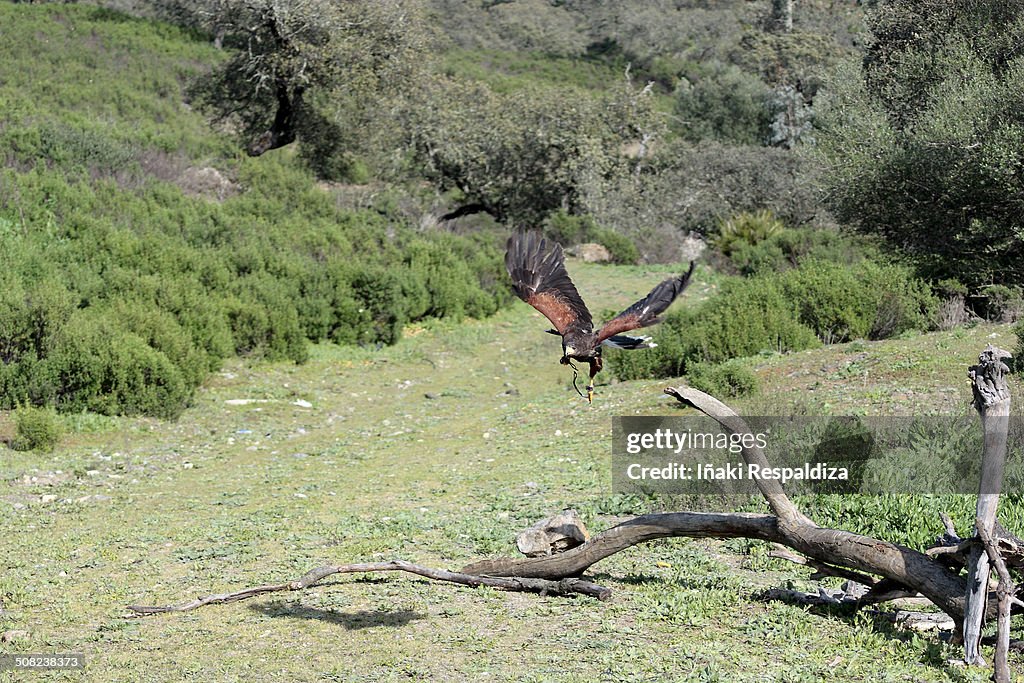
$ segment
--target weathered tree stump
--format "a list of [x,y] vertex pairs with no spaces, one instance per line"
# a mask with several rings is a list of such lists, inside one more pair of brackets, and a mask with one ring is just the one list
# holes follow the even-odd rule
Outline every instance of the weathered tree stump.
[[[975,406],[982,422],[984,438],[981,473],[976,514],[976,534],[980,539],[991,538],[995,532],[996,518],[1006,458],[1010,394],[1006,379],[1009,369],[1003,361],[1011,357],[1009,353],[990,345],[979,355],[979,364],[971,367],[968,374],[971,380]],[[985,665],[980,650],[981,630],[987,609],[991,566],[989,555],[981,544],[975,543],[968,558],[968,571],[964,633],[964,661],[970,665]],[[1005,668],[1005,649],[1002,653],[1002,668],[997,661],[996,669]]]
[[516,538],[517,549],[526,557],[536,557],[556,554],[581,545],[589,539],[589,532],[576,511],[571,509],[566,509],[560,514],[541,520],[519,534]]

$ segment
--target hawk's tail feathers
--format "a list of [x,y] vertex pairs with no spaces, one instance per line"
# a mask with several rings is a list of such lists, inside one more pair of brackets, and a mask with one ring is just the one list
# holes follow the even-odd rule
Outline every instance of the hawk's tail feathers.
[[649,336],[639,337],[634,337],[626,335],[614,335],[601,342],[605,345],[614,348],[629,350],[656,348],[657,344],[653,342]]

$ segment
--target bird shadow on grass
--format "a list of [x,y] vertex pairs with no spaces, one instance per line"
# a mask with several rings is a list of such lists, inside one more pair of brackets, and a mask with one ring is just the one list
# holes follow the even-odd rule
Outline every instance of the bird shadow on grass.
[[424,618],[428,615],[410,610],[366,610],[347,612],[306,606],[290,601],[278,600],[262,604],[250,605],[249,609],[271,617],[286,617],[298,619],[316,619],[341,626],[348,630],[356,630],[380,627],[402,627],[416,620]]

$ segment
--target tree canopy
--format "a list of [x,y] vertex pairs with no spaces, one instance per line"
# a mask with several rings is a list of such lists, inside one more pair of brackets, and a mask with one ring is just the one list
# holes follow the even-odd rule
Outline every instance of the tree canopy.
[[213,3],[187,1],[176,6],[180,15],[216,36],[217,42],[233,50],[231,56],[196,85],[193,95],[220,120],[234,126],[247,142],[247,152],[254,157],[302,138],[323,153],[323,137],[336,136],[346,137],[337,118],[327,113],[333,106],[370,107],[413,81],[422,63],[426,38],[420,18],[421,8],[418,0],[351,0],[344,2],[317,0],[284,3],[271,0],[217,0]]
[[971,287],[1024,282],[1024,49],[1024,2],[999,0],[896,0],[873,7],[867,18],[872,38],[859,69],[847,69],[838,82],[820,141],[828,172],[830,198],[839,218],[864,230],[881,234],[916,257],[933,277],[955,277]]

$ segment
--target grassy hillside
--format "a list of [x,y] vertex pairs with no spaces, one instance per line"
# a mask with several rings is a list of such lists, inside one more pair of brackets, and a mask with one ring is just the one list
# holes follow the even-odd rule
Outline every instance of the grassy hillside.
[[[593,575],[616,592],[613,601],[567,600],[464,588],[397,576],[345,577],[300,595],[273,596],[184,614],[141,619],[125,618],[125,604],[166,602],[292,577],[322,563],[399,558],[453,568],[479,557],[509,553],[515,533],[541,517],[570,505],[581,511],[591,530],[601,530],[625,515],[657,509],[662,503],[611,494],[608,443],[612,415],[679,413],[661,391],[669,380],[614,383],[603,373],[592,408],[576,396],[545,323],[532,309],[520,304],[483,322],[410,326],[399,344],[377,352],[326,345],[315,347],[308,363],[253,366],[230,360],[175,423],[133,418],[66,418],[78,431],[50,456],[0,450],[0,517],[2,558],[0,630],[27,631],[12,645],[19,651],[78,650],[90,657],[83,681],[159,681],[171,678],[372,681],[426,680],[579,681],[984,681],[988,672],[945,667],[957,650],[936,637],[896,630],[882,614],[808,609],[762,598],[763,589],[782,586],[815,591],[807,569],[765,558],[765,547],[751,543],[675,540],[635,548],[594,566]],[[1011,344],[1007,326],[985,326],[871,344],[862,342],[751,361],[765,390],[739,407],[751,412],[815,405],[838,414],[967,413],[970,392],[963,371],[987,342]],[[920,499],[888,502],[885,513],[841,517],[844,525],[916,543],[941,532],[937,510],[951,509],[964,529],[970,513],[963,501]],[[570,265],[571,272],[594,309],[618,308],[665,275],[661,270]],[[710,291],[703,272],[682,305],[690,306]],[[1024,529],[1012,503],[1004,517],[1017,532]],[[813,512],[820,521],[835,520],[835,508]]]
[[[688,503],[612,492],[609,438],[615,415],[680,415],[662,389],[685,379],[633,380],[619,357],[600,377],[593,406],[577,396],[545,319],[510,295],[495,231],[452,235],[421,223],[423,178],[404,189],[377,182],[357,186],[317,182],[291,148],[253,159],[241,156],[231,130],[214,130],[188,103],[188,82],[226,57],[194,33],[87,5],[2,3],[0,7],[0,263],[0,652],[84,652],[85,672],[35,674],[33,680],[402,681],[984,681],[989,671],[948,666],[958,652],[944,637],[897,629],[892,605],[872,610],[813,609],[766,597],[767,588],[818,589],[809,569],[771,559],[763,543],[670,539],[631,549],[594,566],[592,576],[615,592],[609,603],[478,590],[398,576],[348,576],[310,590],[168,616],[131,618],[126,604],[159,604],[293,577],[325,563],[402,559],[445,568],[512,551],[515,533],[566,506],[578,509],[593,532],[629,516]],[[441,59],[445,72],[521,96],[536,84],[598,101],[631,63],[638,79],[654,78],[661,113],[701,101],[682,84],[761,95],[796,73],[811,73],[831,52],[849,50],[857,11],[829,22],[831,2],[800,3],[794,40],[769,36],[760,26],[767,3],[523,2],[475,3],[435,1],[453,46]],[[970,415],[967,368],[986,344],[1014,347],[1009,325],[980,324],[937,334],[894,327],[895,339],[821,346],[810,328],[806,350],[734,359],[761,389],[734,404],[744,414]],[[678,255],[678,199],[688,192],[702,201],[683,212],[695,227],[769,196],[801,223],[810,193],[792,153],[674,122],[660,151],[666,174],[638,177],[637,207],[665,199],[664,213],[641,214],[612,195],[602,198],[629,224],[656,229]],[[799,502],[815,520],[922,548],[941,532],[940,511],[968,530],[973,506],[967,495],[805,498]],[[570,261],[572,276],[594,311],[618,311],[680,266],[592,266]],[[798,273],[779,246],[762,239],[736,272],[766,270],[800,290],[849,295],[876,286],[836,287],[832,262]],[[18,403],[54,405],[66,435],[52,453],[14,451]],[[703,264],[665,329],[684,342],[696,323],[688,314],[732,284]],[[844,339],[870,335],[876,314],[837,304]],[[1024,533],[1024,505],[1016,493],[1004,498],[1000,520],[1014,532]],[[763,311],[745,307],[727,321],[738,329]],[[846,252],[849,243],[827,238],[815,253]],[[910,454],[928,467],[932,441]],[[748,278],[742,287],[757,293],[767,281]],[[1014,386],[1014,412],[1020,415],[1024,392]],[[702,340],[728,336],[705,324]]]
[[404,324],[428,317],[487,316],[511,297],[497,282],[501,266],[496,245],[485,239],[423,233],[385,195],[358,208],[322,188],[288,151],[257,160],[240,157],[228,135],[216,132],[185,103],[189,79],[223,57],[206,43],[180,30],[89,6],[3,4],[0,19],[12,37],[0,46],[4,73],[0,93],[6,115],[0,133],[0,252],[7,267],[0,277],[0,408],[23,402],[52,405],[61,410],[175,416],[190,402],[193,391],[225,358],[236,355],[305,360],[309,341],[373,344],[394,342]]

